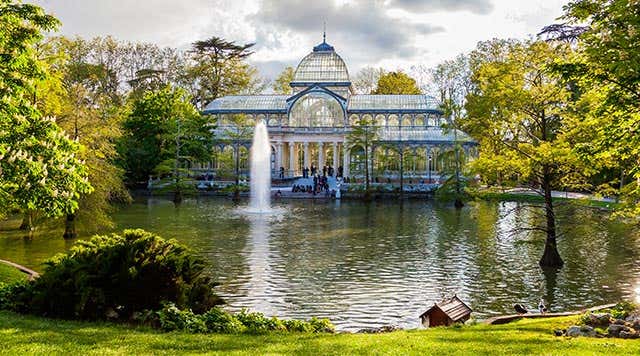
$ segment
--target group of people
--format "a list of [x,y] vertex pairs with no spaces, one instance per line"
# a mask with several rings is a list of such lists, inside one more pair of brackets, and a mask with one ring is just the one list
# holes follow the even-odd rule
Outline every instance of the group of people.
[[328,182],[328,177],[324,176],[314,175],[313,178],[313,185],[298,185],[294,184],[292,187],[292,192],[295,193],[299,192],[308,193],[315,195],[320,193],[325,192],[325,195],[331,195],[330,188]]
[[[317,167],[315,167],[312,163],[311,168],[305,167],[304,167],[302,171],[303,175],[303,178],[309,178],[310,175],[315,176],[320,173]],[[328,166],[323,166],[322,171],[322,177],[330,176],[333,177],[336,172],[335,171],[334,167],[327,165]],[[339,177],[342,176],[343,169],[341,165],[338,169],[337,175],[335,176]]]

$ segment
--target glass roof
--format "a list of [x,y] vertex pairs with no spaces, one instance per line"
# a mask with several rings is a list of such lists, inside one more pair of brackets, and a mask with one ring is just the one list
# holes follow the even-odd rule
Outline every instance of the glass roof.
[[[378,132],[379,134],[378,141],[420,141],[443,142],[447,142],[451,143],[455,140],[455,136],[453,130],[446,131],[439,127],[426,127],[424,128],[409,127],[405,128],[380,128]],[[458,130],[457,134],[458,136],[458,140],[462,142],[476,142],[463,132]]]
[[332,50],[313,51],[301,60],[295,72],[292,83],[299,83],[342,82],[350,82],[348,71],[346,65],[340,56]]
[[396,110],[435,111],[439,111],[439,105],[435,98],[425,95],[352,95],[350,98],[347,110],[350,111],[357,111],[362,110],[366,111],[375,110],[389,111]]
[[288,95],[244,95],[242,96],[227,96],[215,99],[207,105],[204,111],[205,114],[221,112],[231,112],[235,111],[239,112],[246,111],[251,111],[256,112],[263,111],[267,111],[271,112],[276,111],[285,112],[287,107],[286,102]]

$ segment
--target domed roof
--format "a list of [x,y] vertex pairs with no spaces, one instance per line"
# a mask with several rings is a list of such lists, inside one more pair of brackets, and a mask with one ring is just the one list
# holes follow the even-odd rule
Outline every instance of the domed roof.
[[305,56],[296,68],[292,83],[311,83],[334,82],[350,82],[347,66],[339,55],[335,51],[335,49],[324,41],[322,43],[314,47],[312,52]]

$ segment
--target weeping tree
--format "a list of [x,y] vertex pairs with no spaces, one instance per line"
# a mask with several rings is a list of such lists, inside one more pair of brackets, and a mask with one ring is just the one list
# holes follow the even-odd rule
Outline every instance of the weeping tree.
[[[483,167],[484,162],[496,160],[508,166],[512,179],[520,185],[528,186],[542,197],[544,203],[542,207],[545,223],[540,226],[533,226],[528,229],[543,232],[546,236],[545,250],[539,262],[542,267],[561,267],[564,263],[557,249],[557,225],[556,204],[552,198],[552,190],[580,186],[584,180],[580,176],[584,170],[574,153],[566,136],[567,107],[570,101],[570,92],[564,79],[554,69],[555,61],[567,57],[570,50],[567,45],[537,41],[493,41],[480,44],[478,49],[471,54],[471,90],[467,98],[466,108],[468,115],[460,122],[460,126],[480,142],[480,158],[473,163],[474,167],[486,170],[493,166]],[[483,146],[484,142],[491,143],[487,151]],[[496,145],[501,147],[500,151],[491,150]]]

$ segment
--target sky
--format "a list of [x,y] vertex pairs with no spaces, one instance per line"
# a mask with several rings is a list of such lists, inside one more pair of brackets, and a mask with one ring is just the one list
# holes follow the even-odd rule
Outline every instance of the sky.
[[272,79],[288,65],[294,66],[322,40],[323,23],[326,23],[327,40],[345,61],[352,76],[365,66],[383,67],[388,70],[408,70],[415,65],[433,66],[458,54],[471,51],[479,41],[495,38],[527,38],[536,34],[543,26],[556,22],[568,0],[132,0],[26,0],[43,7],[62,21],[61,35],[89,37],[110,35],[122,40],[151,42],[159,45],[186,49],[194,41],[216,36],[242,43],[255,42],[255,53],[249,59],[266,78]]

